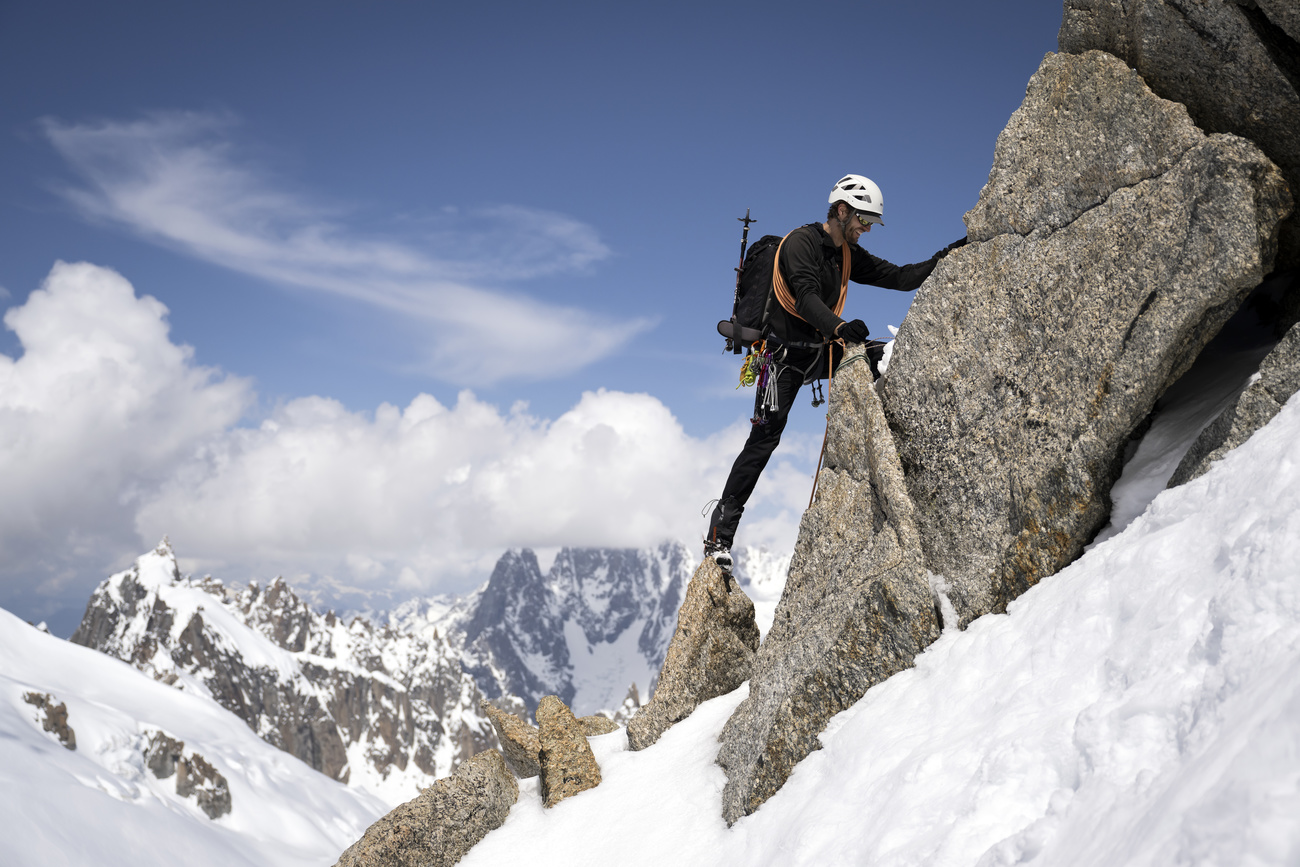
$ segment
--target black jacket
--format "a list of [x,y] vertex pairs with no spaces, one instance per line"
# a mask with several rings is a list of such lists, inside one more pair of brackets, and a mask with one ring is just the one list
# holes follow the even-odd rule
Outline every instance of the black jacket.
[[[795,229],[784,242],[778,261],[782,276],[795,302],[796,309],[806,322],[792,317],[774,301],[771,322],[773,333],[780,341],[817,343],[830,336],[843,320],[830,311],[840,296],[842,253],[819,222]],[[850,281],[901,291],[915,290],[936,267],[937,258],[900,267],[870,254],[859,246],[850,244]]]

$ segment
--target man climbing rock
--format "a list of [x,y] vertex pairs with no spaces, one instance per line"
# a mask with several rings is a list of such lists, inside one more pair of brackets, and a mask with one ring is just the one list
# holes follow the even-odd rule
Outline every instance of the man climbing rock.
[[883,197],[877,185],[865,176],[849,174],[836,183],[831,192],[826,222],[805,225],[790,232],[780,244],[773,273],[773,291],[779,304],[772,304],[764,349],[766,372],[758,391],[752,430],[734,465],[714,509],[705,538],[704,557],[714,559],[725,572],[733,565],[730,550],[744,507],[780,438],[793,402],[803,384],[828,376],[846,343],[865,343],[868,360],[877,377],[884,343],[867,340],[869,331],[862,319],[842,320],[848,281],[901,291],[915,290],[935,268],[938,260],[966,240],[957,241],[925,261],[900,267],[868,253],[857,242],[874,225],[883,225]]

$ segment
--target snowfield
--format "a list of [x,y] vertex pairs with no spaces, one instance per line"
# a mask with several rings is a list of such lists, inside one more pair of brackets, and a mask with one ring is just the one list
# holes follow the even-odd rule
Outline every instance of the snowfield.
[[[1292,399],[1275,420],[1197,481],[1162,493],[1139,449],[1134,480],[1115,496],[1151,502],[1076,562],[1014,601],[1006,614],[980,617],[966,631],[948,631],[907,670],[875,688],[827,727],[821,750],[803,761],[781,792],[730,829],[720,819],[716,736],[745,690],[708,702],[646,752],[628,752],[623,731],[593,740],[604,783],[547,811],[540,806],[536,780],[524,782],[507,822],[468,854],[463,865],[892,865],[1300,865],[1300,399]],[[176,865],[330,865],[384,810],[377,800],[333,782],[266,744],[210,699],[158,684],[123,663],[55,639],[0,611],[0,813],[6,866],[172,867]],[[150,727],[164,730],[207,758],[229,781],[235,811],[214,822],[143,768],[138,744]],[[69,752],[41,728],[22,695],[32,689],[66,702],[79,747]],[[1222,400],[1205,392],[1188,400]]]
[[714,762],[717,734],[745,690],[711,701],[643,753],[628,753],[621,731],[598,745],[603,784],[545,812],[527,787],[507,820],[460,863],[477,867],[527,860],[532,865],[919,865],[1220,865],[1300,865],[1300,400],[1292,399],[1276,419],[1199,480],[1159,495],[1130,526],[1012,603],[1007,614],[981,617],[963,632],[950,631],[918,658],[916,667],[891,678],[833,721],[821,738],[825,748],[804,760],[780,793],[729,830],[718,815],[724,776]]

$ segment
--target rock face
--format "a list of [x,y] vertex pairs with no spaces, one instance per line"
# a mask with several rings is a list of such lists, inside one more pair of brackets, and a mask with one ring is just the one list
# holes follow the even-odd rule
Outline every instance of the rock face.
[[76,750],[75,732],[68,723],[68,714],[66,704],[55,700],[53,696],[45,693],[26,692],[23,700],[37,709],[43,730],[52,734],[67,750]]
[[537,712],[540,747],[539,753],[541,798],[545,807],[553,807],[561,801],[598,785],[601,781],[601,774],[583,729],[568,707],[555,696],[545,696],[539,704]]
[[[505,695],[521,696],[530,714],[544,695],[553,694],[582,713],[617,709],[632,683],[649,689],[663,659],[691,565],[691,556],[681,544],[667,543],[653,549],[562,549],[545,575],[532,551],[508,551],[498,562],[488,582],[443,622],[465,648],[463,659],[482,693],[493,700]],[[632,643],[623,636],[636,636]]]
[[491,721],[497,734],[505,761],[515,775],[520,779],[526,779],[540,775],[540,767],[538,757],[540,746],[538,729],[528,724],[513,714],[502,710],[484,700],[479,706]]
[[1300,389],[1300,324],[1292,327],[1261,364],[1258,374],[1233,404],[1202,432],[1182,460],[1168,483],[1168,487],[1174,487],[1195,479],[1207,471],[1212,463],[1243,443],[1277,414],[1288,399]]
[[[1078,54],[1094,48],[1116,55],[1138,71],[1157,95],[1186,105],[1197,126],[1210,133],[1233,133],[1254,141],[1283,172],[1293,191],[1300,190],[1300,9],[1293,0],[1066,0],[1058,40],[1061,51]],[[1300,267],[1300,220],[1293,216],[1282,227],[1282,248],[1279,266]]]
[[518,798],[518,785],[497,750],[487,750],[462,763],[453,775],[439,780],[414,799],[398,807],[372,825],[360,840],[343,853],[336,867],[447,867],[456,863],[487,833],[501,825]]
[[759,643],[759,634],[752,602],[735,581],[724,574],[713,560],[705,560],[697,569],[688,586],[673,638],[668,648],[655,693],[628,723],[628,741],[630,749],[639,750],[654,744],[664,731],[687,716],[702,702],[733,691],[749,678],[752,662]]
[[1278,223],[1292,208],[1285,180],[1256,146],[1230,135],[1202,136],[1180,108],[1152,94],[1121,61],[1095,50],[1084,55],[1048,55],[1029,84],[1024,102],[998,140],[993,170],[979,202],[968,216],[971,243],[946,257],[920,290],[899,333],[883,390],[884,410],[898,447],[928,567],[947,580],[961,626],[986,613],[1004,610],[1010,600],[1075,559],[1109,514],[1108,491],[1119,474],[1125,442],[1163,393],[1272,267]]
[[939,636],[939,625],[913,513],[896,451],[860,347],[853,347],[832,379],[825,464],[819,475],[815,502],[803,518],[785,589],[772,626],[754,661],[749,696],[740,704],[722,732],[718,761],[728,776],[723,795],[723,815],[729,824],[754,811],[785,782],[797,762],[819,746],[818,735],[831,717],[860,699],[869,687],[912,665],[914,657]]

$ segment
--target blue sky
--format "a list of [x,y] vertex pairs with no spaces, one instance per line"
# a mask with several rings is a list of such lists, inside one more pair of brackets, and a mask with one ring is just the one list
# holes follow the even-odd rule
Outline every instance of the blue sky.
[[[0,304],[11,312],[0,340],[11,399],[0,407],[0,445],[17,499],[42,504],[0,512],[0,604],[28,618],[75,622],[90,586],[168,532],[187,566],[237,580],[280,572],[318,587],[324,600],[466,589],[507,545],[643,544],[693,528],[743,436],[751,396],[733,390],[737,361],[723,352],[713,324],[728,315],[742,213],[751,208],[759,235],[821,219],[830,185],[848,171],[870,175],[885,192],[885,225],[863,239],[869,250],[899,264],[923,259],[965,233],[961,220],[987,178],[994,142],[1045,52],[1054,50],[1061,7],[1048,2],[824,3],[809,11],[783,4],[104,3],[8,0],[0,9]],[[792,537],[825,415],[798,407],[788,448],[758,493],[752,541],[782,545]],[[911,296],[863,287],[850,292],[848,312],[880,334],[901,321]],[[456,423],[418,444],[408,432],[435,415]],[[124,353],[152,361],[127,376],[108,362]],[[482,510],[463,508],[453,486],[474,485]],[[424,533],[449,510],[459,514],[459,530]],[[580,458],[610,429],[603,463]],[[568,462],[584,468],[578,482],[557,473]],[[94,268],[51,274],[56,260]]]

